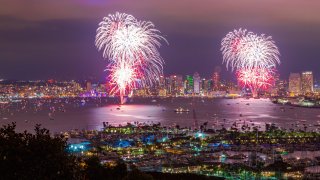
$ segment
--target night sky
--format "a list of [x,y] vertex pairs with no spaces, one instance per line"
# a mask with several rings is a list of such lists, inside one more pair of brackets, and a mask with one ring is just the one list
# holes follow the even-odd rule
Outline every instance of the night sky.
[[0,2],[0,78],[26,80],[47,79],[51,78],[60,79],[85,79],[90,78],[103,80],[105,76],[104,69],[106,62],[102,57],[102,53],[97,51],[94,45],[95,33],[99,23],[104,16],[117,11],[131,14],[140,20],[149,20],[153,22],[169,42],[169,46],[163,43],[160,52],[166,63],[164,70],[165,74],[193,74],[196,70],[204,77],[210,77],[216,65],[221,65],[225,78],[232,78],[232,73],[227,71],[222,62],[222,56],[220,50],[220,41],[229,31],[242,27],[259,34],[263,33],[272,36],[280,50],[282,64],[277,68],[282,78],[288,78],[289,73],[310,70],[314,71],[317,77],[320,76],[320,0],[196,0],[49,0],[5,0]]

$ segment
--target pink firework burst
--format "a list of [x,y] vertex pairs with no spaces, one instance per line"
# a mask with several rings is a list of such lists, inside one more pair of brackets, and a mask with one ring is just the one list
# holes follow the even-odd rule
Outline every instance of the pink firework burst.
[[246,68],[242,68],[237,71],[237,78],[240,85],[244,87],[249,87],[253,95],[256,96],[260,89],[267,89],[273,86],[274,82],[274,78],[275,70],[271,68],[252,68],[250,69]]

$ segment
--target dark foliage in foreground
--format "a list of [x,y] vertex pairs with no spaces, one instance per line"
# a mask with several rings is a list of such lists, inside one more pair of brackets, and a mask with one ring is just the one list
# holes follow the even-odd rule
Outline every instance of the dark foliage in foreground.
[[74,157],[66,152],[66,148],[67,144],[65,139],[61,136],[57,137],[52,137],[47,129],[41,128],[40,125],[36,125],[34,134],[28,133],[29,132],[17,133],[15,130],[17,124],[13,123],[0,128],[0,179],[4,179],[9,180],[13,179],[26,180],[45,180],[49,179],[70,180],[98,180],[102,179],[123,180],[150,180],[155,179],[164,180],[195,179],[203,180],[212,179],[218,179],[192,174],[173,174],[151,173],[143,173],[133,166],[131,167],[131,171],[128,171],[125,163],[119,160],[115,167],[106,167],[101,164],[99,158],[94,156],[85,160]]
[[190,174],[184,173],[176,174],[164,173],[150,172],[152,173],[148,173],[148,174],[152,175],[153,179],[156,180],[221,180],[225,178],[211,177],[205,176],[194,174]]
[[65,151],[66,145],[66,140],[61,137],[51,137],[48,130],[40,128],[40,125],[36,125],[34,134],[26,132],[20,133],[15,132],[16,124],[12,123],[0,128],[0,164],[1,178],[6,179],[79,179],[79,168],[77,165],[75,157],[71,156]]

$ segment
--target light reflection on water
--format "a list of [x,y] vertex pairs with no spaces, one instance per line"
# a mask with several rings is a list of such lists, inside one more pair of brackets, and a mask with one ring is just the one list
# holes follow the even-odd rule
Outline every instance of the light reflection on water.
[[[294,127],[291,125],[297,122],[301,124],[314,124],[307,129],[316,129],[315,125],[320,118],[318,109],[299,108],[274,104],[267,99],[204,99],[180,98],[178,99],[162,99],[153,104],[150,99],[132,104],[122,105],[119,110],[119,105],[107,105],[103,107],[91,107],[85,108],[69,109],[64,113],[60,112],[55,114],[54,120],[49,120],[48,116],[48,112],[41,112],[35,113],[31,112],[25,113],[17,113],[5,119],[1,116],[0,124],[6,124],[16,120],[18,130],[33,130],[35,124],[41,124],[52,131],[57,132],[73,129],[98,129],[102,128],[102,122],[109,122],[109,124],[116,125],[120,124],[124,125],[128,122],[133,122],[138,121],[141,123],[156,123],[160,122],[162,125],[169,126],[177,124],[181,127],[193,127],[195,123],[193,112],[193,108],[196,113],[195,115],[199,125],[208,122],[207,128],[221,128],[222,123],[226,127],[230,127],[235,121],[240,125],[247,123],[261,126],[262,128],[267,123],[275,123],[280,126],[288,128]],[[190,113],[175,113],[173,110],[179,107],[190,109]]]

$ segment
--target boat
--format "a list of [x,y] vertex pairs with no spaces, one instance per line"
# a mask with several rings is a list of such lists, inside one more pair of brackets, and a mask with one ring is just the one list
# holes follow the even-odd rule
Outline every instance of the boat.
[[189,112],[191,110],[188,109],[184,109],[181,107],[178,108],[173,111],[177,113]]
[[217,114],[213,114],[212,118],[216,118],[217,116]]

